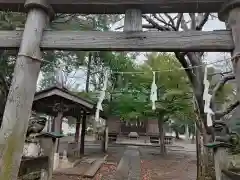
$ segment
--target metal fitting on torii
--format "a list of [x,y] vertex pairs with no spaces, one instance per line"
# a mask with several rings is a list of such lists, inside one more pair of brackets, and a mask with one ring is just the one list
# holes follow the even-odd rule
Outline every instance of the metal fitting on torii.
[[48,2],[47,0],[26,0],[25,4],[24,6],[27,11],[31,11],[30,10],[35,8],[39,8],[43,10],[48,14],[50,20],[51,22],[54,18],[54,14],[55,15],[54,11],[52,7]]
[[240,0],[233,0],[229,1],[225,3],[224,3],[222,7],[218,13],[218,16],[219,20],[225,22],[228,18],[230,11],[236,8],[240,8]]

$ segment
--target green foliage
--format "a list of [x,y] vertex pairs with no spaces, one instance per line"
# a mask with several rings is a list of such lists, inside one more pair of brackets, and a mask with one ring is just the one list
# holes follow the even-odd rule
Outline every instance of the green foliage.
[[[130,60],[124,64],[118,65],[118,67],[124,66],[125,71],[138,72],[144,72],[142,73],[137,73],[115,74],[121,82],[117,81],[117,86],[115,86],[114,91],[116,93],[112,93],[111,112],[112,114],[122,116],[120,117],[126,120],[145,119],[149,117],[155,118],[160,120],[167,119],[164,117],[182,119],[193,111],[191,99],[192,99],[191,87],[190,87],[187,76],[186,76],[184,71],[178,69],[181,67],[177,60],[171,55],[164,53],[152,53],[147,55],[147,60],[141,65],[136,65]],[[156,102],[156,109],[154,112],[152,109],[152,105],[150,99],[151,85],[153,76],[152,71],[159,71],[156,75],[156,83],[158,87],[158,102]]]

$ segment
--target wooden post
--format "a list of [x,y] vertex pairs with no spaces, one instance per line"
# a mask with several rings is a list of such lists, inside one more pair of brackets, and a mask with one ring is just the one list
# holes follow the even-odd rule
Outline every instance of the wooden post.
[[61,123],[63,116],[63,112],[58,112],[56,117],[54,119],[54,132],[59,133],[61,133]]
[[76,118],[76,123],[75,136],[74,140],[77,144],[79,142],[80,128],[81,123],[79,117],[77,120]]
[[108,146],[108,126],[106,121],[105,119],[105,124],[104,129],[103,136],[101,140],[102,152],[105,153],[107,152]]
[[129,30],[129,32],[134,31],[142,31],[142,15],[141,10],[135,9],[130,9],[128,10],[127,10],[125,14],[124,27],[124,31],[128,32]]
[[[61,134],[61,129],[62,131],[61,125],[63,116],[63,112],[58,112],[57,116],[55,117],[53,121],[54,121],[54,132],[58,134]],[[60,142],[59,141],[61,140],[57,139],[56,142],[56,153],[58,153],[59,149],[59,144]]]
[[41,42],[42,36],[44,29],[49,22],[49,18],[47,12],[51,9],[48,5],[46,0],[26,0],[25,6],[28,10],[28,14],[18,56],[16,63],[13,77],[4,113],[2,126],[0,130],[0,180],[16,180],[18,173],[27,129],[33,100],[37,81],[40,70],[41,60],[42,59],[41,52],[39,47]]
[[[128,11],[127,9],[125,13],[124,26],[124,31],[127,32],[131,32],[142,31],[142,15],[141,10],[137,9],[128,9]],[[126,53],[125,52],[121,52],[121,53],[123,57]]]
[[82,123],[81,136],[80,153],[82,155],[84,155],[85,141],[86,126],[86,112],[84,112],[82,118]]

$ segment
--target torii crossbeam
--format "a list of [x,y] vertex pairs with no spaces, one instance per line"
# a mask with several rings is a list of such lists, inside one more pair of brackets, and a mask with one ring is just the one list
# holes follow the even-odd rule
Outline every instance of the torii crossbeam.
[[[156,13],[160,12],[165,13],[173,13],[184,12],[188,13],[193,12],[218,12],[222,5],[227,0],[48,0],[48,2],[53,8],[56,13],[71,13],[94,14],[124,14],[127,9],[138,9],[142,11],[142,13]],[[24,6],[25,0],[0,0],[0,10],[8,11],[6,10],[21,12],[25,11]]]

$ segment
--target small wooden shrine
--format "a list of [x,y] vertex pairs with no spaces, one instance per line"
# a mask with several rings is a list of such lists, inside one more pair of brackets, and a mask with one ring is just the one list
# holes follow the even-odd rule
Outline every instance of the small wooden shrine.
[[[39,113],[43,113],[49,115],[54,116],[55,118],[53,122],[52,130],[56,133],[60,133],[62,128],[62,121],[63,117],[71,116],[77,119],[76,123],[75,144],[77,147],[78,143],[79,132],[80,126],[81,121],[82,123],[81,142],[80,154],[84,154],[84,142],[86,130],[86,122],[87,116],[95,114],[95,108],[96,106],[94,102],[78,96],[67,90],[68,89],[61,88],[57,86],[54,86],[41,91],[40,91],[35,94],[32,109]],[[103,117],[103,112],[100,112],[100,116]],[[58,152],[58,147],[57,150]]]
[[[153,119],[150,119],[141,121],[129,122],[125,121],[121,121],[119,117],[113,116],[111,117],[109,117],[107,122],[109,129],[109,134],[108,134],[110,142],[111,141],[116,141],[117,139],[117,137],[122,136],[126,137],[132,132],[137,132],[140,137],[144,137],[144,139],[148,139],[149,142],[154,143],[159,143],[159,134],[158,121]],[[171,136],[165,136],[165,143],[167,144],[171,144],[173,140],[173,137]]]

